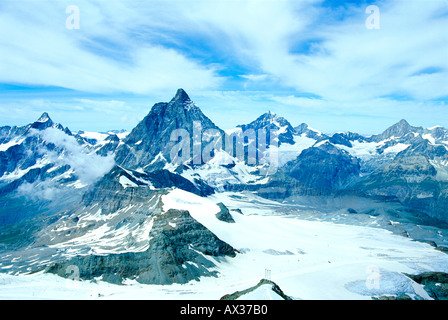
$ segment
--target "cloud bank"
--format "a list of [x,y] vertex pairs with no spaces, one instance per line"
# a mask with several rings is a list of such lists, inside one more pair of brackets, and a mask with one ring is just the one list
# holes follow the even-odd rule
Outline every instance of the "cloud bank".
[[[53,128],[48,128],[42,131],[32,129],[29,135],[35,135],[47,142],[45,146],[39,146],[37,150],[29,156],[41,158],[41,163],[51,163],[55,165],[49,170],[65,167],[70,167],[62,174],[55,177],[49,177],[42,181],[40,180],[30,183],[24,183],[19,187],[18,191],[27,196],[48,200],[53,200],[61,195],[65,189],[61,188],[61,184],[72,185],[73,188],[81,188],[92,185],[112,169],[115,164],[114,157],[110,156],[103,157],[98,155],[93,151],[89,152],[79,144],[73,136],[69,136],[59,129]],[[66,178],[70,182],[63,182]]]

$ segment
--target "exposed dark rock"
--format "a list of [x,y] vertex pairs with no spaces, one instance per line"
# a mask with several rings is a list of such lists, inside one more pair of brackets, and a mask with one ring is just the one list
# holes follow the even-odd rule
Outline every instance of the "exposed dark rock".
[[447,253],[448,255],[448,247],[444,246],[437,246],[436,250],[440,251],[444,253]]
[[201,180],[195,178],[195,184],[178,174],[173,173],[167,170],[156,170],[158,171],[149,172],[148,176],[155,188],[159,188],[176,187],[196,194],[202,196],[207,196],[212,194],[215,192],[214,189]]
[[295,136],[296,135],[304,136],[310,138],[315,139],[318,141],[325,140],[329,138],[327,135],[323,134],[312,129],[305,123],[303,123],[298,126],[294,128],[295,132]]
[[96,151],[97,153],[98,154],[102,156],[106,156],[115,152],[120,143],[120,141],[119,137],[115,134],[112,134],[105,138],[105,142],[103,146]]
[[377,142],[382,141],[388,139],[392,137],[402,137],[411,132],[421,132],[423,128],[419,127],[414,127],[409,124],[406,120],[402,119],[397,123],[386,129],[383,133],[376,135],[371,136],[369,140]]
[[280,296],[285,300],[292,300],[292,298],[286,295],[275,282],[265,279],[261,279],[257,285],[241,291],[237,291],[231,294],[224,295],[224,296],[219,299],[222,300],[236,300],[245,295],[255,290],[261,286],[266,284],[271,285],[272,285],[272,290]]
[[[320,189],[335,190],[344,188],[348,184],[355,178],[359,177],[360,168],[359,161],[355,158],[351,156],[346,152],[339,149],[328,143],[324,143],[317,147],[313,147],[306,149],[299,155],[297,159],[289,162],[280,170],[281,173],[291,177],[308,187],[315,189]],[[275,176],[281,178],[281,175]]]
[[343,145],[348,147],[352,147],[352,145],[348,138],[344,136],[344,135],[340,133],[337,133],[333,135],[333,136],[329,138],[329,142],[335,144]]
[[235,222],[229,211],[229,209],[221,202],[217,204],[220,208],[220,210],[216,215],[217,218],[222,221],[231,223],[235,223]]
[[223,257],[235,257],[235,251],[232,247],[218,238],[201,224],[191,217],[188,211],[176,210],[170,210],[155,218],[153,228],[150,234],[149,248],[143,252],[130,252],[118,254],[77,256],[66,261],[56,263],[50,266],[46,271],[65,277],[70,266],[75,266],[79,271],[79,278],[89,280],[99,277],[106,281],[111,281],[115,283],[120,283],[125,279],[136,279],[139,283],[155,284],[185,283],[192,280],[198,280],[202,276],[216,276],[217,272],[209,269],[215,267],[211,261],[204,258],[200,253],[218,258]]
[[377,297],[372,297],[372,300],[413,300],[409,295],[405,294],[400,294],[396,296],[390,296],[384,295]]
[[[274,139],[278,139],[278,145],[281,145],[283,143],[294,144],[294,140],[293,136],[295,131],[291,124],[284,118],[272,113],[270,111],[265,113],[252,122],[246,125],[239,125],[243,132],[249,130],[253,130],[258,139],[258,135],[259,130],[263,130],[266,135],[265,140],[267,144]],[[271,133],[275,133],[275,136],[271,137]],[[281,133],[280,130],[281,128],[283,128]]]
[[427,272],[423,273],[414,275],[410,274],[405,274],[410,278],[416,282],[424,286],[425,291],[433,298],[437,300],[448,300],[448,273],[440,272]]
[[417,241],[428,244],[437,249],[438,246],[437,246],[436,242],[431,240],[415,239],[415,241]]
[[235,209],[231,209],[231,211],[234,211],[242,215],[244,215],[241,209],[237,208]]

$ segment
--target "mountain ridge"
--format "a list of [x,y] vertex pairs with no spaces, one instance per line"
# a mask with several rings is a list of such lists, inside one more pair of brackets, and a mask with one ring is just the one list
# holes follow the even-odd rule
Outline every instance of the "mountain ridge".
[[[233,247],[228,233],[222,231],[221,238],[207,227],[218,225],[228,231],[246,216],[239,207],[228,207],[251,194],[276,203],[290,214],[296,214],[308,206],[318,207],[327,202],[343,209],[336,219],[344,219],[347,215],[389,219],[393,216],[418,225],[424,222],[442,227],[448,220],[448,130],[442,127],[425,128],[412,126],[404,118],[379,134],[368,137],[352,132],[325,134],[302,123],[295,127],[287,119],[267,111],[248,124],[238,125],[238,131],[226,132],[213,123],[194,103],[183,89],[178,89],[171,101],[155,103],[134,129],[126,135],[112,132],[96,135],[74,133],[53,121],[46,111],[37,120],[23,127],[0,127],[0,241],[2,252],[14,249],[14,258],[26,252],[41,250],[38,261],[19,260],[16,265],[3,256],[0,262],[0,269],[45,271],[65,276],[69,265],[77,265],[83,279],[101,278],[117,284],[130,279],[143,283],[184,283],[205,276],[215,277],[220,273],[215,268],[221,259],[233,259],[245,250]],[[30,240],[25,242],[16,235],[17,229],[25,230]],[[270,249],[267,254],[290,255]],[[304,199],[310,202],[303,206],[295,205]],[[225,201],[220,198],[226,192]]]

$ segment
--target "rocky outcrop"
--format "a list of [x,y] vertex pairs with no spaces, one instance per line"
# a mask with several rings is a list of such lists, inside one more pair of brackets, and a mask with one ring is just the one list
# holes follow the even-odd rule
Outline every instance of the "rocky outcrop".
[[406,274],[407,276],[416,282],[424,286],[425,291],[435,300],[448,300],[448,274],[443,272],[425,272],[427,273],[416,274],[418,275]]
[[443,164],[448,162],[448,150],[444,146],[431,144],[428,140],[416,137],[409,147],[397,154],[395,158],[389,163],[362,179],[355,186],[356,189],[363,190],[367,195],[374,196],[385,196],[394,197],[403,204],[417,210],[420,210],[437,219],[446,220],[446,211],[448,207],[448,181],[444,179],[445,171]]
[[325,140],[329,138],[328,136],[318,131],[311,128],[305,123],[301,123],[300,125],[295,127],[294,130],[294,135],[298,135],[303,136],[314,139],[317,141],[320,141]]
[[254,286],[247,289],[241,291],[237,291],[231,294],[224,295],[224,296],[219,299],[222,300],[236,300],[243,297],[248,294],[258,289],[260,286],[267,285],[271,286],[271,290],[275,293],[279,295],[283,300],[292,300],[292,298],[286,295],[275,282],[265,279],[261,279],[258,284]]
[[235,250],[229,245],[218,238],[201,224],[191,217],[188,211],[172,209],[155,218],[153,228],[150,234],[149,248],[143,252],[129,252],[120,254],[76,256],[66,261],[53,264],[46,271],[66,277],[70,275],[69,271],[75,268],[79,271],[79,278],[89,280],[98,278],[115,283],[121,283],[125,279],[134,279],[140,283],[151,284],[161,284],[184,283],[194,280],[198,280],[202,276],[215,276],[219,273],[212,268],[216,265],[207,256],[217,259],[236,256]]
[[217,218],[222,221],[230,223],[235,223],[235,222],[229,210],[224,204],[220,202],[216,204],[220,207],[220,210],[216,215]]
[[312,147],[305,150],[294,160],[289,162],[281,169],[281,173],[290,177],[296,180],[305,186],[313,189],[332,190],[336,190],[344,188],[355,178],[359,177],[360,168],[359,161],[355,158],[351,156],[346,152],[335,147],[329,143],[324,143],[316,147]]
[[98,154],[102,156],[106,156],[110,154],[114,154],[121,141],[119,138],[116,134],[112,134],[107,137],[106,137],[103,145],[96,151],[97,153]]
[[[200,181],[196,185],[190,181],[179,175],[166,170],[160,170],[148,173],[129,170],[116,166],[96,183],[92,189],[84,193],[82,204],[86,207],[97,205],[102,209],[103,214],[115,212],[121,208],[137,203],[140,204],[148,199],[152,198],[155,193],[159,193],[167,189],[175,187],[202,196],[206,196],[214,193],[213,189]],[[122,183],[124,178],[127,183]]]
[[422,132],[424,128],[418,127],[414,127],[409,124],[406,120],[402,119],[402,120],[386,129],[385,131],[380,134],[374,135],[369,138],[370,142],[371,141],[377,142],[389,139],[394,137],[397,138],[402,137],[408,134],[408,133],[417,132]]

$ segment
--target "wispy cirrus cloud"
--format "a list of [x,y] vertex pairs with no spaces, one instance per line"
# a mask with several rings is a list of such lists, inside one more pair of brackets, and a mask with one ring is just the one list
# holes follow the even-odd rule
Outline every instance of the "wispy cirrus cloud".
[[175,50],[161,46],[153,42],[139,42],[134,37],[133,31],[145,27],[145,19],[151,20],[154,13],[146,15],[144,10],[150,6],[137,5],[120,1],[113,1],[107,4],[97,1],[77,1],[81,20],[80,30],[68,30],[65,23],[68,16],[65,10],[69,3],[64,1],[20,1],[7,1],[2,4],[0,15],[0,30],[9,30],[0,34],[0,44],[2,51],[0,62],[0,81],[6,83],[38,84],[44,86],[55,86],[87,92],[106,93],[127,92],[141,94],[173,87],[207,88],[217,86],[220,80],[213,67],[204,66]]
[[[324,98],[342,102],[372,99],[385,96],[406,95],[411,99],[422,100],[437,99],[447,97],[448,62],[446,58],[448,53],[448,37],[445,31],[448,27],[448,19],[439,13],[448,10],[446,1],[433,1],[426,3],[415,1],[411,3],[400,1],[385,1],[379,5],[381,21],[379,30],[370,30],[365,27],[365,6],[348,5],[344,8],[346,15],[341,17],[336,10],[333,15],[320,2],[304,8],[306,13],[311,12],[305,25],[298,29],[288,28],[281,33],[276,31],[276,41],[266,42],[273,44],[271,49],[263,50],[263,46],[254,46],[250,55],[256,61],[262,72],[278,79],[282,85],[292,87],[299,92],[310,92]],[[435,71],[431,73],[421,73],[429,68]],[[284,35],[290,32],[289,37],[279,37]],[[263,39],[261,31],[258,38]]]

